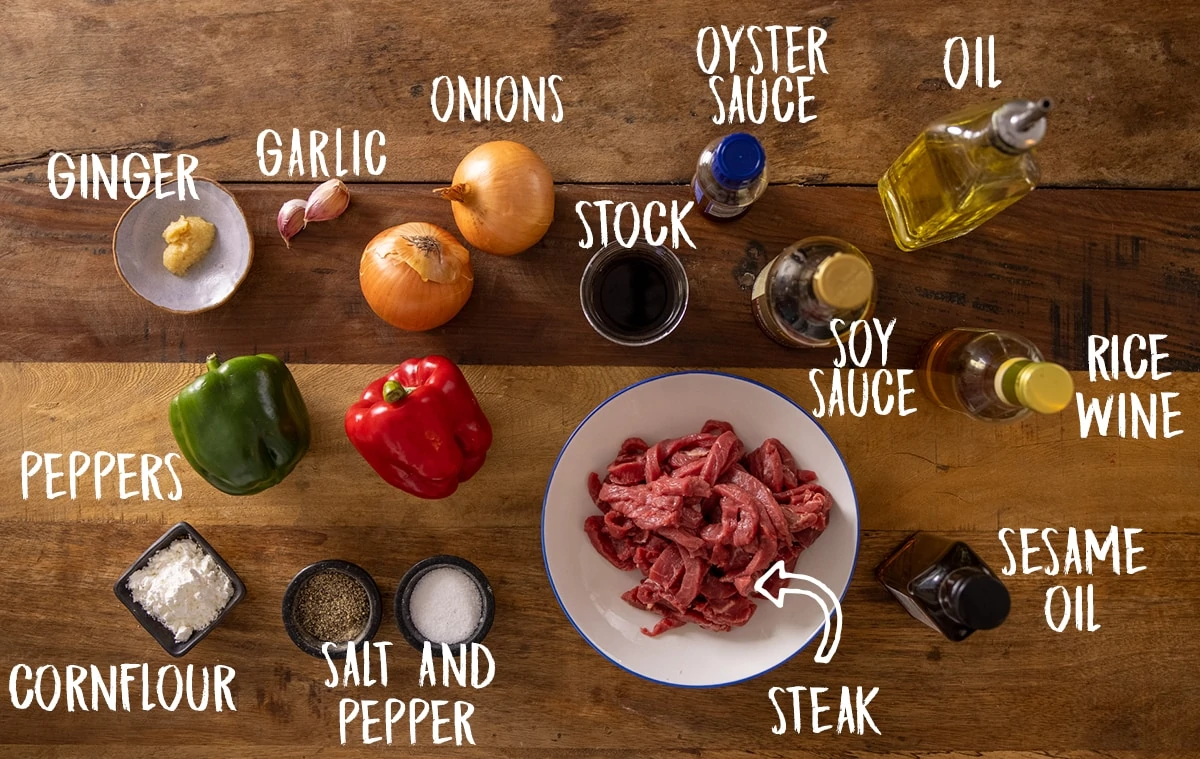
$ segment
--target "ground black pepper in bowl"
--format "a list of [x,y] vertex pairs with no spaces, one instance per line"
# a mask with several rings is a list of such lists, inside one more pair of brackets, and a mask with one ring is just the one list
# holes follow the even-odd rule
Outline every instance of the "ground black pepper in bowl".
[[345,658],[350,641],[359,646],[372,638],[378,630],[382,614],[382,600],[373,578],[362,568],[350,562],[332,559],[317,562],[304,568],[293,578],[284,594],[282,609],[285,629],[298,648],[315,657]]
[[341,643],[354,639],[360,634],[368,621],[370,609],[368,594],[360,582],[337,570],[327,570],[309,577],[297,594],[294,609],[295,621],[306,632],[319,640]]

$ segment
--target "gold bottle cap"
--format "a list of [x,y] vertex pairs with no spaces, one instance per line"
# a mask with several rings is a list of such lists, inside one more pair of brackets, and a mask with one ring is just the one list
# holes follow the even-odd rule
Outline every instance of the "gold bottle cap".
[[1029,361],[1018,368],[1014,384],[1014,393],[1018,402],[1025,407],[1042,414],[1050,414],[1062,412],[1070,403],[1074,395],[1074,383],[1070,373],[1063,367],[1055,363]]
[[867,303],[870,299],[874,289],[874,277],[869,263],[861,257],[847,253],[835,253],[821,262],[813,275],[812,284],[814,294],[823,302],[836,309],[843,310],[855,309]]

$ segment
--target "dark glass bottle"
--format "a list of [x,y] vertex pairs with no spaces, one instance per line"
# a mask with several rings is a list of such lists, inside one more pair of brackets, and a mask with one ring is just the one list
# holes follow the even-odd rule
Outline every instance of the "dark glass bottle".
[[897,599],[912,616],[954,641],[963,640],[975,631],[997,627],[1004,621],[1010,611],[1010,599],[1007,589],[985,562],[965,543],[919,531],[906,541],[876,569],[877,578]]

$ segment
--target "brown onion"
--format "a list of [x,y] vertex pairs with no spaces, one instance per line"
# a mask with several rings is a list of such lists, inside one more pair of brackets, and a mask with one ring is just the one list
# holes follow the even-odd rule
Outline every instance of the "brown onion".
[[473,275],[468,252],[452,234],[434,225],[421,222],[411,222],[383,230],[367,244],[360,263],[360,285],[368,304],[378,316],[393,326],[410,331],[428,330],[446,323],[460,311],[470,296],[473,285]]
[[452,187],[434,190],[443,198],[451,201],[456,224],[468,243],[488,253],[507,256],[522,252],[541,240],[553,220],[554,206],[553,179],[548,168],[538,155],[522,144],[510,141],[494,141],[478,146],[461,161],[454,174]]

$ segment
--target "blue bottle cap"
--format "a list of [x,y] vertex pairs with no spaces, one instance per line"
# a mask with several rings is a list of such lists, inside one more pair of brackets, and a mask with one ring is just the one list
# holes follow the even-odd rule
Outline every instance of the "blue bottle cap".
[[739,132],[724,137],[719,143],[713,154],[711,169],[715,180],[723,187],[730,189],[739,189],[750,184],[762,174],[765,167],[765,152],[759,141],[749,133]]

